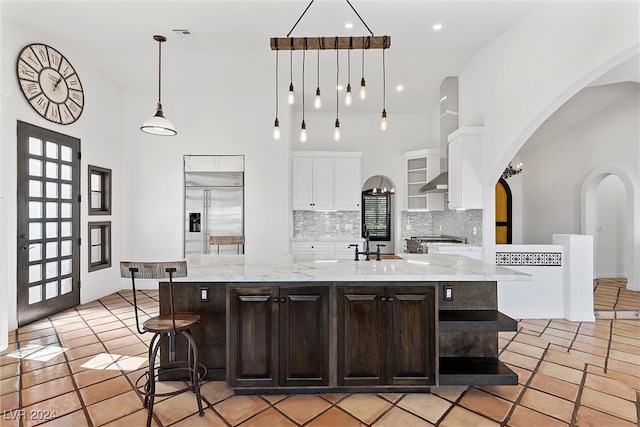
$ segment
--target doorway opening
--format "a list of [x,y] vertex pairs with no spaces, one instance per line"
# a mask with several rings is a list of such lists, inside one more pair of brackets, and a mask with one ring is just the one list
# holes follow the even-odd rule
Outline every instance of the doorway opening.
[[508,183],[502,178],[500,178],[495,187],[495,240],[496,244],[512,244],[512,229],[513,225],[512,214],[512,194]]
[[370,240],[375,243],[371,245],[371,251],[376,251],[376,245],[380,245],[380,250],[382,254],[395,254],[394,235],[394,230],[395,218],[393,214],[395,207],[395,186],[391,180],[387,177],[382,175],[374,175],[366,180],[362,188],[361,205],[362,210],[361,219],[361,236],[365,238],[365,229],[369,232]]

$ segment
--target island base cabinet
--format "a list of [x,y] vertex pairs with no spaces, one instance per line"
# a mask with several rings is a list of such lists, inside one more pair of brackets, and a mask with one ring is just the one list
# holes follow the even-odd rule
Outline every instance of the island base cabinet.
[[293,288],[265,287],[253,288],[229,288],[229,335],[228,378],[230,387],[245,387],[264,388],[280,386],[327,386],[329,382],[328,367],[329,341],[329,287],[321,287]]
[[433,287],[384,287],[337,287],[337,327],[338,351],[337,376],[338,386],[411,385],[435,385],[435,291]]

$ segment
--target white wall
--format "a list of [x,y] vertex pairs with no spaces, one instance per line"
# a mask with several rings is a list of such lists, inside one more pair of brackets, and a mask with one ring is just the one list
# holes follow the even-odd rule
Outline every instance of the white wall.
[[594,241],[594,278],[626,278],[626,226],[627,220],[626,215],[627,209],[625,197],[625,189],[621,179],[614,175],[609,175],[599,185],[597,189],[597,225],[593,235]]
[[[122,183],[121,152],[122,132],[120,114],[122,106],[122,94],[120,89],[84,58],[82,54],[60,40],[31,31],[2,17],[1,32],[2,70],[1,74],[2,96],[2,124],[1,131],[2,145],[0,195],[4,195],[4,203],[0,204],[0,218],[3,222],[0,226],[1,263],[0,286],[7,307],[0,312],[0,323],[7,324],[9,330],[16,329],[16,234],[17,221],[16,184],[17,139],[16,124],[19,120],[81,139],[81,171],[82,180],[81,195],[85,201],[88,195],[87,176],[87,165],[91,164],[112,169],[114,198],[112,216],[87,216],[87,202],[81,205],[81,238],[87,243],[87,221],[112,220],[113,260],[121,258],[119,242],[122,231],[122,208],[120,193]],[[85,93],[85,108],[78,122],[66,126],[54,124],[40,117],[32,108],[21,93],[17,81],[15,70],[15,59],[25,44],[40,41],[58,49],[72,62],[80,77]],[[81,302],[86,302],[120,289],[119,272],[116,267],[89,273],[87,266],[88,250],[84,244],[81,249]]]
[[601,166],[614,165],[636,173],[630,178],[638,183],[640,167],[638,160],[640,148],[640,102],[639,93],[637,91],[607,108],[591,116],[570,128],[543,141],[524,147],[520,154],[526,167],[520,176],[522,184],[523,206],[522,214],[523,242],[529,244],[541,244],[550,242],[553,233],[580,233],[580,189],[587,175],[593,170]]

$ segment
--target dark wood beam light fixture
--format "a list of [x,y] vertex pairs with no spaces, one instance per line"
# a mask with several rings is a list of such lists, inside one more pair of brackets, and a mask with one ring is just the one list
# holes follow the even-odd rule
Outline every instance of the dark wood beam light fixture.
[[[349,0],[345,0],[371,35],[363,36],[291,37],[291,34],[315,0],[311,0],[286,37],[270,37],[270,46],[277,54],[279,50],[291,51],[290,62],[291,82],[289,86],[288,104],[292,105],[294,100],[292,63],[293,59],[292,52],[296,50],[303,51],[313,50],[318,51],[318,74],[319,72],[319,50],[349,50],[349,68],[350,70],[350,50],[362,50],[362,67],[363,71],[360,100],[366,100],[364,89],[364,51],[369,50],[382,50],[390,48],[391,42],[391,37],[387,35],[381,36],[375,36],[359,14]],[[383,104],[381,130],[387,130],[387,112]],[[346,105],[351,105],[350,86],[349,81]],[[306,134],[306,125],[303,118],[301,132]],[[339,60],[337,54],[336,69],[336,74],[339,67]],[[319,83],[316,92],[318,98],[320,90]],[[385,73],[385,65],[383,59],[383,77]],[[276,128],[280,125],[276,116]],[[276,93],[276,104],[279,98]],[[276,66],[276,81],[278,78]],[[304,76],[302,84],[304,88]],[[276,91],[278,87],[276,82]]]

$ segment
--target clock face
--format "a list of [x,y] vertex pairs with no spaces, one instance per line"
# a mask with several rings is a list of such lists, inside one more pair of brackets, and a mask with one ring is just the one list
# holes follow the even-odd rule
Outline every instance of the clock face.
[[18,57],[17,66],[17,73],[21,89],[28,102],[41,116],[50,121],[64,125],[73,123],[79,118],[83,110],[84,102],[84,94],[80,80],[75,70],[66,58],[54,48],[43,44],[29,44],[23,48]]

